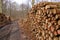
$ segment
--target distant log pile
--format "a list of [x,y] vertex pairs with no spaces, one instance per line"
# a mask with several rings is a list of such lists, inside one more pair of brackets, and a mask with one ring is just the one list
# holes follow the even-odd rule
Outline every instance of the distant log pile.
[[10,18],[5,15],[6,14],[0,13],[0,27],[1,27],[7,24],[11,21]]

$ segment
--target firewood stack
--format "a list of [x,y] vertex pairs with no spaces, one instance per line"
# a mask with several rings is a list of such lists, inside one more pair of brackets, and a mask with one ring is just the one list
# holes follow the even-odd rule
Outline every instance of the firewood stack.
[[[28,27],[30,28],[28,29],[26,28],[24,28],[28,30],[30,29],[30,30],[32,34],[35,34],[33,35],[37,38],[34,40],[60,40],[60,4],[59,3],[45,2],[42,2],[38,3],[38,4],[33,6],[29,12],[27,22],[26,20],[24,27],[25,27],[25,25],[29,24],[31,26],[27,26]],[[30,35],[30,34],[29,33],[29,35]]]
[[0,27],[4,26],[10,22],[11,21],[10,18],[8,18],[5,14],[1,13],[0,14]]

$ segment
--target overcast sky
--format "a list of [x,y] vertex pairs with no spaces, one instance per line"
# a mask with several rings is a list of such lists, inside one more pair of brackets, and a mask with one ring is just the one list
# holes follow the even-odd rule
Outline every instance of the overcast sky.
[[26,3],[28,1],[26,0],[11,0],[12,2],[16,2],[18,4]]

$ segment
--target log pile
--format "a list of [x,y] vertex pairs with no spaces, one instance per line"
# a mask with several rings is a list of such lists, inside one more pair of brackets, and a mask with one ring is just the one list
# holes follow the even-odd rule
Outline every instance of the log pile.
[[0,29],[3,25],[4,26],[10,22],[11,21],[9,17],[8,19],[6,15],[4,15],[6,14],[0,13]]
[[[40,2],[42,3],[38,3],[38,4],[33,6],[29,12],[27,21],[25,22],[24,23],[24,27],[23,25],[24,29],[28,29],[25,31],[30,30],[32,34],[35,34],[33,35],[37,38],[34,40],[60,40],[60,35],[59,37],[60,33],[60,4],[59,3],[55,3],[45,2]],[[25,26],[26,24],[27,26]],[[29,24],[30,25],[28,25],[28,24]]]

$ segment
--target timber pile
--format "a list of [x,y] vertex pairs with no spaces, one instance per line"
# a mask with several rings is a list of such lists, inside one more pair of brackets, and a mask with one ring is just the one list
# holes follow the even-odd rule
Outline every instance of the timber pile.
[[[38,4],[33,6],[31,10],[29,11],[28,18],[25,23],[24,21],[23,24],[24,22],[23,27],[23,28],[27,30],[25,31],[30,30],[32,34],[35,34],[33,35],[37,38],[34,40],[60,40],[60,35],[59,37],[60,33],[60,4],[59,3],[55,3],[45,2],[40,2],[42,3],[38,3]],[[28,32],[27,31],[27,33],[28,33]],[[29,33],[29,35],[30,35],[30,34]]]
[[7,17],[5,14],[1,13],[0,13],[0,27],[4,26],[10,22],[11,21],[9,17],[8,19]]

